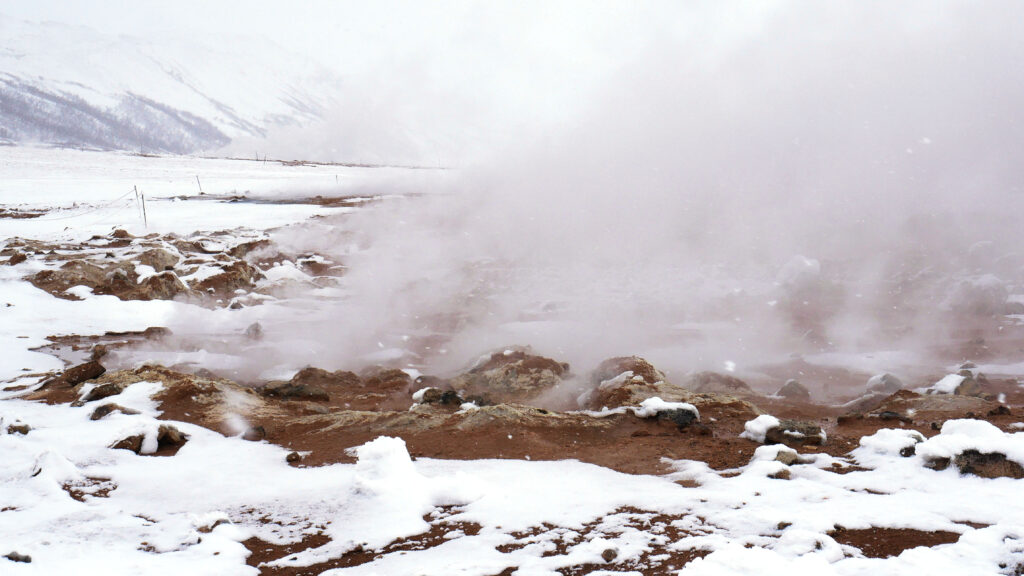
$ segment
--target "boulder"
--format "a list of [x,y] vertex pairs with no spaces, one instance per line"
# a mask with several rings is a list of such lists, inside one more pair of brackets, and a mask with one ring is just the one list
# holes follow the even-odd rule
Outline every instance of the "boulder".
[[30,555],[21,554],[16,551],[11,551],[3,557],[13,562],[22,563],[31,563],[32,559]]
[[809,445],[820,445],[824,444],[826,437],[820,426],[814,423],[794,420],[781,419],[778,426],[770,427],[765,434],[765,444],[785,444],[790,446]]
[[61,374],[46,381],[43,386],[63,386],[74,387],[83,382],[97,378],[105,373],[106,369],[98,362],[94,360],[73,367],[66,370]]
[[80,406],[89,402],[106,398],[119,394],[124,390],[123,386],[114,382],[107,382],[96,386],[80,397],[80,399],[72,404],[74,406]]
[[756,394],[747,383],[740,379],[727,375],[714,372],[699,372],[689,376],[683,386],[695,392],[702,393],[714,393],[736,395],[752,395]]
[[902,381],[895,376],[889,373],[883,373],[871,377],[866,384],[868,392],[875,392],[890,395],[904,388]]
[[806,401],[810,401],[810,394],[807,388],[794,379],[790,379],[779,389],[776,395],[792,400]]
[[27,260],[27,256],[23,252],[17,251],[11,255],[6,263],[7,265],[14,266],[19,264]]
[[926,461],[924,465],[934,470],[944,470],[952,463],[958,468],[961,474],[970,474],[985,478],[999,478],[1004,477],[1018,479],[1024,479],[1024,468],[1018,463],[1008,459],[1003,453],[983,453],[974,449],[968,449],[956,455],[953,459],[947,458],[933,458]]
[[648,384],[652,384],[666,380],[665,374],[658,370],[643,358],[635,356],[613,358],[603,361],[592,373],[590,379],[595,386],[600,386],[603,382],[611,380],[626,372],[631,372],[631,378],[638,377]]
[[224,297],[232,295],[240,288],[250,292],[255,286],[256,281],[265,278],[259,269],[242,260],[238,260],[221,266],[223,270],[219,273],[192,284],[193,289],[206,294],[212,294]]
[[531,354],[527,349],[508,349],[502,352],[497,352],[478,363],[466,373],[460,375],[451,380],[451,386],[461,397],[469,399],[478,399],[483,403],[490,404],[512,402],[526,402],[555,387],[568,377],[569,365],[551,359]]
[[[156,433],[157,445],[156,452],[172,451],[176,453],[177,449],[187,442],[188,436],[172,426],[168,425],[160,425]],[[109,448],[116,449],[125,449],[133,452],[137,454],[143,454],[144,435],[140,434],[127,437],[112,444]]]
[[180,260],[178,256],[162,248],[153,248],[140,254],[137,258],[141,264],[152,267],[155,271],[159,272],[173,270]]
[[108,403],[97,407],[90,416],[90,420],[99,420],[114,412],[119,412],[128,415],[136,415],[140,413],[139,411],[121,406],[115,403]]

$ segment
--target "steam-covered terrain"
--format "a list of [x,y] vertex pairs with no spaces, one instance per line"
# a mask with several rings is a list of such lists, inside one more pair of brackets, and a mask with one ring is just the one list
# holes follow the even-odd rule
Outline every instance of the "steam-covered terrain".
[[505,576],[599,574],[1024,574],[1024,253],[1021,249],[1024,10],[1018,3],[660,3],[578,6],[568,3],[249,3],[243,11],[221,2],[138,3],[119,12],[108,3],[38,1],[5,6],[0,26],[0,362],[0,574],[429,575]]
[[[900,574],[919,569],[947,574],[1018,573],[1024,565],[1024,528],[1016,495],[1024,474],[1021,290],[978,262],[954,264],[915,285],[915,315],[892,314],[873,339],[830,341],[830,313],[849,288],[829,278],[843,267],[795,256],[767,277],[751,276],[741,291],[691,293],[682,288],[698,274],[635,262],[590,278],[574,300],[534,283],[561,289],[580,270],[479,255],[467,261],[442,232],[481,233],[450,210],[463,175],[437,171],[146,157],[95,152],[7,149],[4,153],[0,287],[3,317],[0,452],[5,462],[0,521],[5,573],[390,574],[774,573]],[[947,328],[901,347],[919,316]],[[770,341],[721,306],[755,312]],[[695,309],[682,301],[653,315],[645,309],[689,295],[708,307]]]

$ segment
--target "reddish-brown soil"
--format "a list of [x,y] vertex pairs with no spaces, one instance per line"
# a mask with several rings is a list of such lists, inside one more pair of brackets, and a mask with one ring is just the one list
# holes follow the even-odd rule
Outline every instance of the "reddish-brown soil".
[[952,532],[940,531],[924,531],[908,529],[884,528],[875,527],[866,529],[852,529],[838,528],[828,534],[840,544],[849,545],[857,548],[868,558],[885,558],[896,556],[909,549],[922,546],[930,547],[957,542],[961,534]]

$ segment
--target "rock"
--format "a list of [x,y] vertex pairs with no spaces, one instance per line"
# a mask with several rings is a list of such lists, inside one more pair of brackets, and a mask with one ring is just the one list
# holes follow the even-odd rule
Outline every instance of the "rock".
[[27,424],[22,423],[20,424],[12,424],[7,427],[7,434],[17,434],[26,435],[33,429]]
[[780,449],[776,455],[775,460],[780,462],[787,466],[790,466],[798,461],[798,455],[795,451],[788,449]]
[[286,462],[293,464],[301,461],[301,455],[297,452],[292,451],[286,457]]
[[139,411],[132,409],[126,408],[115,403],[108,403],[97,407],[90,416],[90,420],[96,421],[101,419],[114,412],[119,412],[128,415],[136,415],[140,413]]
[[193,284],[192,288],[203,293],[225,296],[233,295],[235,290],[242,289],[249,291],[255,287],[255,281],[265,278],[261,271],[243,260],[238,260],[223,266],[221,272]]
[[484,403],[526,402],[553,388],[559,384],[568,376],[569,366],[551,359],[531,354],[527,349],[510,348],[502,352],[497,352],[451,381],[452,388],[465,398],[479,397]]
[[808,445],[822,445],[825,441],[825,435],[820,427],[815,423],[783,419],[778,426],[770,428],[765,435],[765,444]]
[[[340,371],[330,372],[322,369],[311,367],[307,367],[295,374],[290,381],[293,385],[312,386],[327,388],[338,386],[343,387],[356,387],[361,385],[361,380],[355,373],[348,371]],[[403,371],[402,375],[408,378]]]
[[618,557],[618,553],[617,549],[613,548],[607,548],[602,552],[601,556],[603,560],[607,563],[611,563]]
[[652,384],[666,380],[665,374],[658,370],[643,358],[636,356],[612,358],[604,361],[592,372],[590,379],[593,385],[600,386],[602,382],[608,381],[626,372],[631,372],[633,377],[639,377],[648,384]]
[[262,426],[255,426],[247,429],[242,435],[242,439],[249,441],[260,441],[266,439],[266,429]]
[[43,386],[63,386],[74,387],[83,382],[97,378],[105,373],[106,369],[98,362],[94,360],[73,367],[66,370],[61,374],[45,382]]
[[30,555],[21,554],[16,551],[12,551],[3,557],[13,562],[24,563],[31,563],[32,559]]
[[111,382],[100,384],[90,390],[72,405],[79,406],[92,401],[98,400],[119,394],[125,389],[119,384]]
[[144,439],[144,435],[132,435],[116,442],[109,447],[113,449],[124,449],[139,454],[141,450]]
[[810,399],[810,394],[807,388],[794,379],[789,379],[778,391],[776,395],[792,400],[809,401]]
[[[188,441],[188,436],[172,426],[168,425],[160,425],[157,432],[157,447],[156,452],[172,450],[174,452]],[[125,449],[141,455],[145,438],[146,437],[140,434],[127,437],[111,445],[110,448],[115,449]]]
[[156,300],[169,300],[180,294],[187,293],[188,289],[174,273],[169,271],[164,271],[147,278],[140,283],[136,283],[135,288],[114,294],[123,300],[141,300],[145,301]]
[[982,453],[976,450],[970,449],[959,454],[952,460],[962,474],[970,474],[985,478],[996,478],[1005,477],[1017,479],[1024,479],[1024,468],[1016,462],[1007,459],[1006,455],[999,453]]
[[895,376],[889,373],[884,373],[873,376],[869,379],[866,386],[868,391],[880,393],[888,395],[896,392],[904,388],[902,381]]
[[950,290],[942,305],[944,309],[951,310],[955,312],[980,316],[1003,315],[1009,293],[1004,282],[990,273],[968,278],[961,281]]
[[22,252],[18,251],[11,255],[6,263],[7,265],[14,266],[19,264],[27,260],[27,256]]
[[260,391],[264,396],[287,399],[294,399],[314,401],[329,401],[330,398],[327,392],[314,386],[294,385],[289,382],[270,382]]
[[[333,387],[353,388],[361,385],[361,379],[352,372],[344,371],[329,372],[320,368],[308,367],[299,371],[287,382],[270,382],[262,390],[263,395],[273,397],[319,401],[329,401],[330,396],[327,390]],[[403,371],[402,376],[409,378]]]
[[154,248],[141,253],[137,258],[141,264],[151,267],[158,272],[173,270],[180,260],[179,257],[162,248]]
[[1000,405],[993,409],[988,412],[988,416],[1008,416],[1012,414],[1009,408],[1005,405]]
[[768,475],[769,478],[783,480],[791,480],[791,473],[789,469],[783,469],[779,471],[772,474]]
[[109,235],[113,238],[120,239],[129,239],[133,237],[127,231],[123,229],[116,229]]
[[688,377],[684,387],[699,393],[714,393],[736,395],[751,395],[755,394],[748,384],[737,378],[728,375],[712,372],[699,372]]
[[262,340],[263,336],[263,332],[262,325],[258,322],[254,322],[246,328],[245,335],[248,339],[257,341]]
[[33,285],[58,297],[66,299],[78,299],[69,295],[65,291],[75,286],[83,285],[91,288],[95,291],[97,287],[105,285],[107,281],[105,269],[82,260],[73,260],[65,263],[59,268],[55,270],[43,270],[27,278]]

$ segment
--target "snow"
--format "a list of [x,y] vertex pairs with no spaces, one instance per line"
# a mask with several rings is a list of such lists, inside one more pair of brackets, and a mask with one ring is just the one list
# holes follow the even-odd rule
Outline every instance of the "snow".
[[948,374],[927,389],[929,393],[952,394],[962,384],[966,377],[958,374]]
[[699,420],[699,412],[697,408],[691,404],[680,402],[667,402],[658,397],[652,397],[641,402],[639,406],[633,409],[634,415],[641,418],[647,418],[654,417],[661,413],[676,410],[686,410],[692,412]]
[[770,429],[780,426],[780,421],[776,417],[765,414],[759,416],[753,420],[746,422],[744,426],[744,431],[740,436],[754,441],[760,443],[764,443],[766,434]]
[[[253,536],[280,545],[323,531],[332,541],[278,560],[281,565],[310,566],[358,547],[375,551],[400,538],[421,536],[433,524],[445,529],[438,545],[382,554],[363,565],[326,571],[333,576],[361,574],[492,575],[515,565],[519,574],[550,574],[583,563],[607,566],[607,573],[630,573],[622,563],[639,557],[657,545],[676,551],[699,549],[711,554],[665,574],[995,574],[1024,562],[1024,509],[1019,480],[981,478],[925,468],[927,458],[950,457],[966,449],[1002,454],[1024,464],[1024,432],[1006,433],[983,421],[951,420],[932,439],[908,430],[883,430],[864,438],[848,458],[805,454],[789,466],[778,460],[786,446],[759,446],[749,464],[720,472],[699,461],[664,460],[671,472],[662,476],[626,474],[578,461],[477,460],[473,461],[412,460],[403,440],[381,436],[354,449],[355,464],[289,467],[286,449],[266,442],[250,442],[183,422],[163,421],[153,397],[160,383],[136,382],[115,397],[77,407],[26,402],[13,387],[38,382],[41,373],[62,368],[59,359],[31,350],[45,344],[50,334],[96,334],[172,324],[176,334],[196,325],[231,335],[254,321],[284,316],[298,324],[318,309],[267,305],[228,312],[167,301],[127,302],[73,288],[82,301],[59,300],[20,279],[36,265],[33,261],[0,268],[0,551],[32,555],[30,565],[0,560],[2,574],[166,574],[255,575],[242,542]],[[166,192],[173,196],[197,167],[223,174],[203,187],[234,187],[251,177],[262,195],[317,180],[336,168],[262,167],[192,159],[146,159],[90,153],[0,149],[0,158],[19,161],[31,177],[0,179],[0,204],[64,205],[68,210],[32,220],[3,220],[4,234],[72,240],[121,226],[144,232],[132,205],[119,212],[81,214],[85,206],[100,207],[126,184],[100,170],[104,162],[144,177],[156,189],[168,165]],[[259,229],[337,212],[334,208],[157,201],[151,227],[160,222],[162,209],[181,210],[161,225],[180,234],[245,223]],[[852,529],[878,527],[952,531],[961,535],[956,543],[908,550],[893,558],[867,558],[829,536],[838,524]],[[142,456],[109,446],[129,435],[144,434],[144,451],[152,451],[159,425],[173,425],[189,439],[173,457]],[[693,405],[650,398],[639,405],[594,413],[650,417],[666,410],[694,410]],[[159,361],[227,362],[217,351],[147,351]],[[745,424],[743,437],[759,442],[780,420],[765,414]],[[54,160],[53,197],[30,194],[32,178],[44,178],[46,159]],[[89,420],[94,407],[109,400],[140,412]],[[226,402],[236,434],[245,429],[246,406],[243,397]],[[898,353],[866,359],[886,370],[900,363]],[[673,526],[678,537],[644,527],[661,521]],[[7,432],[15,422],[31,426],[28,435]],[[617,550],[617,561],[605,565],[601,555],[607,549]],[[842,361],[842,357],[821,354],[807,362]],[[451,516],[427,522],[443,506]],[[478,523],[479,532],[460,529],[463,523]],[[65,485],[83,493],[81,501],[72,498]],[[76,171],[97,174],[76,183]],[[279,170],[291,175],[270,186]],[[297,348],[314,345],[297,338]],[[790,480],[774,477],[788,470]]]

